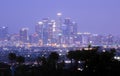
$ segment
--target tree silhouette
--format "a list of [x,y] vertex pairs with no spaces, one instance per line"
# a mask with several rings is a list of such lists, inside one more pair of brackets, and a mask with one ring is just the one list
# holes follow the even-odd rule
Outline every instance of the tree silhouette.
[[14,53],[9,53],[8,56],[9,61],[10,59],[10,63],[11,63],[15,62],[16,58],[16,54]]
[[51,52],[51,53],[48,58],[48,62],[49,62],[51,68],[56,69],[57,67],[57,62],[59,58],[59,54],[56,52]]
[[73,51],[69,51],[67,55],[67,59],[68,57],[71,61],[71,65],[73,68],[73,59],[75,61],[75,65],[74,69],[77,69],[78,67],[78,61],[83,60],[83,54],[81,50],[77,50]]
[[90,71],[92,72],[95,71],[101,71],[99,70],[106,71],[104,70],[110,67],[110,62],[111,64],[114,60],[115,53],[115,49],[111,49],[110,51],[100,52],[98,52],[98,48],[94,48],[91,50],[83,50],[82,53],[83,51],[82,55],[82,59],[81,60],[85,61],[84,65],[85,64],[84,70],[91,72]]
[[82,53],[82,59],[80,59],[84,61],[84,70],[93,71],[94,69],[94,67],[95,69],[98,63],[99,58],[99,54],[97,49],[90,49],[92,50],[88,49],[90,50],[83,50]]
[[25,58],[22,56],[17,56],[16,58],[16,62],[18,62],[18,64],[21,64],[25,62]]
[[40,65],[41,61],[41,57],[37,57],[37,59],[36,60],[38,65]]
[[66,56],[67,56],[67,58],[71,60],[71,67],[73,63],[74,54],[75,56],[74,51],[69,51]]
[[115,49],[112,49],[109,51],[102,52],[98,55],[100,55],[99,61],[100,59],[101,64],[106,66],[107,65],[114,60],[115,53]]
[[42,65],[43,66],[47,64],[47,61],[45,57],[43,55],[42,57],[38,57],[37,60],[38,65]]
[[[67,55],[68,58],[72,60],[73,58],[75,62],[75,66],[74,69],[77,69],[78,67],[78,63],[79,65],[78,61],[79,61],[83,64],[85,65],[83,66],[81,66],[85,69],[94,65],[95,64],[96,65],[98,58],[98,54],[97,50],[99,49],[96,48],[92,48],[94,49],[89,49],[87,50],[83,49],[81,50],[69,51]],[[93,63],[94,63],[94,64],[93,65]],[[87,67],[86,68],[86,66],[87,66]]]

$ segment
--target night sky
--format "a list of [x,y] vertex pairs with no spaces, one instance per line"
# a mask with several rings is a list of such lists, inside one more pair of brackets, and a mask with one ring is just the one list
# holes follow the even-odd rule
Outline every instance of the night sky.
[[81,32],[88,32],[102,34],[109,34],[120,35],[120,0],[0,0],[0,26],[5,26],[9,27],[9,28],[10,33],[18,33],[20,28],[25,27],[30,27],[29,32],[32,33],[34,32],[34,28],[37,22],[43,18],[48,17],[49,17],[52,19],[56,19],[56,13],[60,12],[63,14],[63,18],[66,17],[71,17],[72,19],[73,20],[77,22],[79,26],[78,30]]

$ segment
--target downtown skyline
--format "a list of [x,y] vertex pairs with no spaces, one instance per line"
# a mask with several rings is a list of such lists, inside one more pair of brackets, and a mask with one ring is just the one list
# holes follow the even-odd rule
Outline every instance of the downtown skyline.
[[93,0],[89,1],[90,0],[80,1],[79,0],[73,1],[68,1],[70,0],[63,1],[65,0],[57,1],[49,1],[45,0],[27,1],[29,0],[23,1],[25,0],[17,1],[13,0],[11,1],[3,0],[5,1],[0,1],[0,7],[1,11],[0,18],[0,26],[5,26],[9,27],[9,31],[10,33],[14,33],[19,32],[19,30],[23,27],[29,27],[30,31],[28,32],[32,33],[36,30],[32,29],[35,27],[36,23],[42,19],[43,18],[49,17],[52,19],[56,19],[56,13],[60,12],[63,14],[63,18],[68,17],[72,18],[74,21],[78,23],[78,31],[81,32],[87,32],[101,34],[107,34],[120,35],[119,33],[120,21],[119,23],[120,17],[120,4],[119,6],[120,1],[118,0],[103,0],[97,1]]
[[120,36],[115,36],[111,34],[98,34],[86,32],[82,33],[78,31],[78,24],[71,18],[67,17],[63,18],[62,15],[62,13],[57,13],[57,19],[54,20],[49,18],[43,18],[38,22],[36,24],[33,29],[35,29],[35,31],[30,34],[29,33],[30,30],[29,27],[22,27],[19,31],[18,29],[19,33],[14,33],[10,34],[9,29],[9,27],[4,27],[6,26],[0,27],[0,46],[9,46],[14,47],[12,46],[19,47],[84,47],[89,45],[89,44],[93,46],[112,46],[119,47],[120,43]]

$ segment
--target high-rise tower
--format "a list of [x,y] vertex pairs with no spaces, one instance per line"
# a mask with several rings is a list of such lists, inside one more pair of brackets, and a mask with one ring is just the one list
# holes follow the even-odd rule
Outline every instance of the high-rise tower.
[[0,40],[6,40],[8,37],[8,27],[2,26],[4,27],[0,27]]
[[20,41],[25,42],[29,41],[28,40],[28,28],[24,28],[20,29],[20,33],[19,31],[20,37]]
[[63,37],[62,32],[62,23],[63,25],[62,18],[62,13],[57,13],[56,28],[56,32],[57,44],[59,44],[61,47],[62,39],[62,35]]

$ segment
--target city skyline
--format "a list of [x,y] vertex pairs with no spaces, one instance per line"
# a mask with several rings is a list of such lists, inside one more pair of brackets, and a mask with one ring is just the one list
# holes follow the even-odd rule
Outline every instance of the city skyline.
[[[23,1],[25,0],[17,1],[13,0],[11,1],[3,0],[5,1],[0,1],[0,7],[1,11],[0,18],[0,26],[5,26],[9,27],[9,31],[12,33],[19,32],[19,28],[20,29],[23,27],[29,27],[30,31],[28,32],[32,33],[36,30],[32,29],[35,27],[36,23],[42,19],[43,18],[49,17],[52,19],[56,19],[56,13],[60,12],[63,14],[63,18],[68,17],[72,18],[76,22],[78,23],[78,31],[81,32],[88,32],[102,34],[107,34],[120,35],[119,33],[120,21],[119,23],[120,17],[120,4],[119,6],[120,1],[118,0],[103,0],[97,1],[93,0],[89,1],[89,0],[82,1],[78,0],[74,1],[65,0],[67,1],[60,0],[62,1],[49,1],[45,0],[27,1],[29,0]],[[16,29],[13,29],[14,28]]]
[[8,30],[9,30],[9,28],[4,26],[2,27],[0,27],[0,46],[4,46],[27,47],[59,47],[84,47],[89,45],[89,44],[93,46],[119,46],[120,44],[120,36],[115,36],[111,34],[102,35],[98,34],[94,34],[87,32],[82,33],[78,32],[77,27],[78,29],[78,24],[73,20],[70,18],[68,18],[62,19],[62,13],[57,13],[57,19],[55,20],[53,20],[49,18],[44,18],[39,21],[35,26],[35,31],[31,34],[27,33],[29,32],[29,28],[25,27],[21,28],[19,31],[19,33],[13,34],[15,33],[10,34]]

